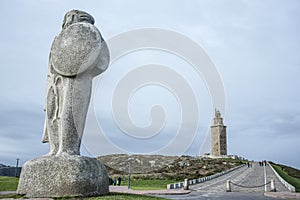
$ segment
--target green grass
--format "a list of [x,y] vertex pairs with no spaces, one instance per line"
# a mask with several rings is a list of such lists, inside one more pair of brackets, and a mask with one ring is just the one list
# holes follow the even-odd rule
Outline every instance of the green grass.
[[[131,189],[136,190],[162,190],[167,189],[167,184],[173,183],[179,181],[169,180],[140,180],[142,179],[134,180],[135,179],[131,180]],[[123,181],[121,183],[122,186],[128,186],[128,184],[127,180]]]
[[[131,180],[131,188],[135,190],[159,190],[166,189],[166,185],[177,181],[167,180],[133,180],[135,179]],[[83,199],[94,200],[106,199],[125,200],[135,199],[148,200],[163,199],[165,198],[154,197],[141,195],[129,194],[112,193],[106,196],[96,197],[85,198]],[[12,177],[10,177],[0,176],[0,191],[15,191],[17,188],[18,182],[18,178]],[[8,194],[6,195],[0,195],[0,199],[5,198],[19,198],[23,197],[15,194]],[[126,186],[128,184],[127,180],[123,180],[121,185]],[[67,199],[69,198],[64,198]]]
[[18,182],[18,178],[13,177],[1,176],[0,177],[0,191],[15,191],[17,190]]
[[300,170],[287,166],[278,164],[275,165],[282,167],[280,168],[290,176],[296,178],[300,178]]
[[286,181],[295,187],[296,191],[296,192],[300,192],[300,178],[297,178],[289,176],[286,172],[282,170],[282,167],[272,163],[273,168],[274,168],[281,177]]
[[[172,183],[176,182],[177,181],[167,180],[133,180],[135,179],[131,180],[131,188],[135,190],[159,190],[166,189],[166,185]],[[130,194],[126,194],[112,193],[106,196],[97,197],[83,198],[85,199],[92,200],[109,199],[122,200],[139,199],[144,200],[165,199],[163,198],[155,197],[140,195]],[[0,191],[16,191],[18,183],[18,178],[12,177],[10,177],[0,176]],[[23,197],[15,194],[8,194],[6,195],[0,195],[0,199],[5,198],[19,198]],[[125,180],[121,182],[123,186],[127,186],[128,182]]]

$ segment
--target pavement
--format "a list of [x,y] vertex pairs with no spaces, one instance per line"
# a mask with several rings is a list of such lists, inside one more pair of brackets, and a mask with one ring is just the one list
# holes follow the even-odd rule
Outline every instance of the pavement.
[[[257,163],[253,163],[253,167],[249,167],[245,166],[235,170],[229,173],[214,179],[198,184],[189,186],[189,189],[193,191],[187,194],[177,195],[157,195],[165,198],[172,199],[190,199],[215,199],[230,200],[237,199],[250,200],[254,199],[258,200],[275,199],[300,199],[300,193],[293,193],[289,192],[287,188],[280,182],[274,173],[269,166],[266,166],[267,183],[272,179],[276,181],[275,182],[277,192],[266,192],[265,194],[264,179],[264,168]],[[227,180],[229,180],[237,185],[231,184],[231,188],[232,192],[226,192],[226,184]],[[268,184],[266,190],[270,191],[270,184]]]
[[[172,190],[136,190],[128,189],[128,187],[126,186],[109,186],[109,191],[115,193],[125,193],[130,194],[149,195],[182,195],[187,194],[191,192],[191,190],[176,189]],[[14,194],[17,192],[15,191],[0,191],[0,197],[1,199],[1,195]],[[38,198],[34,198],[31,200],[38,200],[43,199],[41,200],[46,200],[46,199]],[[51,198],[47,198],[47,199],[48,200],[52,200]],[[9,198],[10,200],[14,198]]]
[[265,196],[270,197],[282,199],[300,199],[300,193],[284,192],[268,192],[264,193]]
[[110,186],[109,188],[110,192],[121,193],[135,194],[146,195],[179,195],[188,194],[192,191],[190,190],[177,189],[167,190],[136,190],[128,189],[128,187],[126,186]]
[[[184,190],[180,189],[176,190],[135,190],[129,189],[125,186],[110,186],[110,192],[123,193],[135,194],[146,195],[158,196],[162,195],[167,198],[170,196],[175,197],[175,199],[193,199],[191,198],[186,198],[186,194],[187,195],[192,192],[190,191],[192,190]],[[235,199],[245,199],[249,196],[249,199],[253,199],[253,197],[258,200],[259,198],[264,199],[262,198],[256,194],[235,192],[231,192],[229,193],[219,193],[218,195],[214,194],[204,194],[201,196],[205,197],[205,196],[210,199],[216,199],[221,198],[219,199],[225,200],[227,197],[232,200]],[[300,193],[282,192],[267,192],[263,194],[267,197],[281,199],[292,199],[296,200],[300,199]],[[15,194],[15,191],[0,191],[0,195],[11,194]],[[35,198],[31,200],[39,200],[42,198]],[[44,197],[42,200],[50,200],[50,198],[45,199]],[[196,199],[202,199],[200,198],[196,197],[198,198]],[[9,198],[10,200],[13,198]]]
[[0,191],[0,195],[14,194],[17,192],[15,191]]
[[[123,193],[133,194],[146,195],[160,196],[168,198],[170,194],[174,199],[179,199],[183,197],[182,199],[189,199],[190,196],[186,198],[186,195],[190,194],[193,190],[174,189],[170,190],[134,190],[130,189],[129,190],[127,186],[109,186],[110,192]],[[291,199],[296,200],[300,199],[300,193],[282,192],[268,192],[264,193],[264,196],[273,198],[286,199]],[[217,200],[217,196],[221,197],[221,199],[222,199],[228,195],[229,199],[234,199],[235,195],[239,200],[243,196],[247,197],[248,196],[249,196],[251,200],[255,195],[255,197],[255,199],[259,199],[259,193],[256,197],[256,194],[250,193],[238,195],[242,192],[224,193],[221,192],[219,195],[215,196]],[[208,197],[210,195],[203,194],[203,196],[207,196]]]

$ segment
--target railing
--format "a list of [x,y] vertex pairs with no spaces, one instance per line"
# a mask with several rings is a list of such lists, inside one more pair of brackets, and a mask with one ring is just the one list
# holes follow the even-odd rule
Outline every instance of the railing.
[[[223,171],[213,175],[200,178],[191,180],[188,180],[188,185],[192,185],[205,182],[206,181],[208,181],[221,176],[233,171],[243,166],[245,166],[245,164],[241,165],[240,165],[236,167]],[[183,188],[184,186],[184,182],[177,182],[179,183],[175,183],[169,184],[167,185],[167,189],[176,189]]]
[[281,177],[269,162],[268,164],[278,178],[283,185],[291,192],[295,192],[295,188],[294,186],[290,184]]
[[267,185],[271,184],[271,187],[270,192],[276,192],[275,183],[276,182],[272,179],[271,181],[267,182],[263,183],[265,184],[257,185],[251,185],[253,186],[247,185],[241,185],[233,182],[229,180],[227,180],[226,185],[226,191],[228,192],[232,192],[231,185],[231,184],[237,186],[237,187],[246,188],[256,188],[265,187],[265,192],[267,192]]

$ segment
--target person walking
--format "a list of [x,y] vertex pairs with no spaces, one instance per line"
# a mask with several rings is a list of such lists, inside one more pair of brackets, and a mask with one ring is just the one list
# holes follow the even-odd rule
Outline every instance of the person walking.
[[122,185],[121,184],[121,177],[118,177],[118,186]]

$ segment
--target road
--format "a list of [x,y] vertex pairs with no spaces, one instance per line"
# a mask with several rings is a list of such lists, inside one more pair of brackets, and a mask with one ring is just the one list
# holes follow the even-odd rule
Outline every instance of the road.
[[[250,200],[254,199],[261,200],[265,200],[274,199],[269,197],[265,197],[263,194],[265,190],[265,186],[257,187],[252,186],[257,186],[264,185],[265,180],[264,175],[264,168],[257,163],[253,163],[252,167],[245,166],[231,172],[227,174],[212,180],[202,183],[190,186],[191,193],[183,195],[160,195],[163,197],[171,199],[215,199],[230,200],[239,199]],[[276,176],[270,167],[266,165],[265,170],[266,168],[267,181],[268,183],[271,179],[275,179],[275,184],[277,191],[282,192],[288,191],[281,183]],[[226,181],[229,180],[233,183],[244,187],[236,186],[232,184],[231,185],[232,192],[226,192]],[[270,184],[267,185],[267,191],[271,190],[270,189]]]

